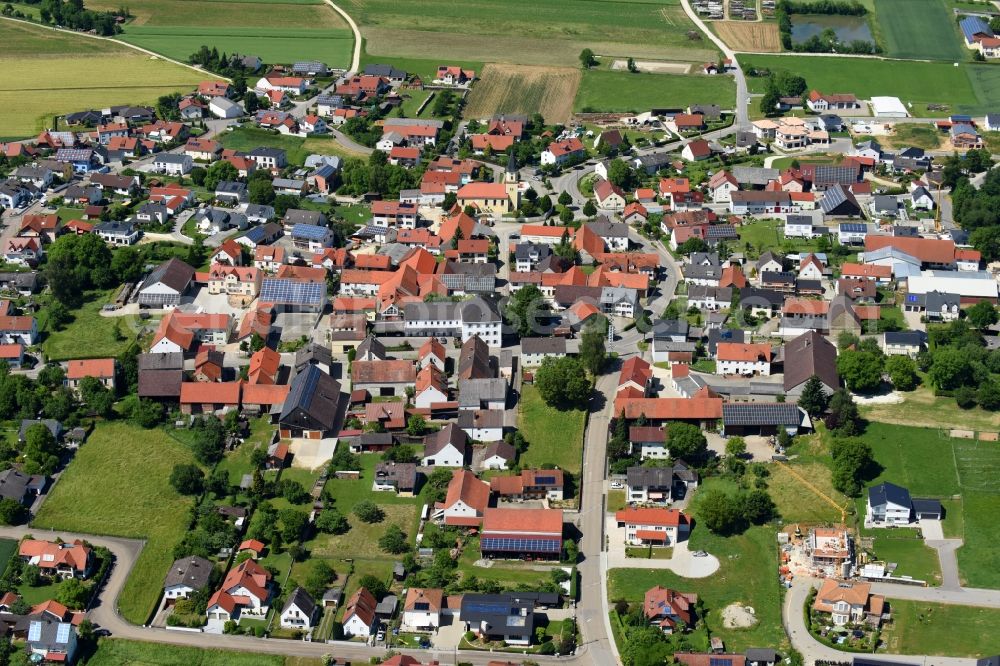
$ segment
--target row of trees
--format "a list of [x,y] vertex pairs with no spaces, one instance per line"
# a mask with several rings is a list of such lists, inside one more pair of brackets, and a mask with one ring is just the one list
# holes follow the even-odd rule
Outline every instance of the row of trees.
[[845,332],[837,339],[840,350],[837,359],[838,373],[852,392],[867,394],[877,392],[881,387],[885,376],[897,390],[912,391],[920,382],[916,362],[907,356],[895,355],[886,357],[875,338],[867,338],[862,342],[853,334]]
[[[127,17],[131,15],[126,8],[121,8],[116,12],[99,12],[86,9],[82,0],[42,0],[39,9],[39,15],[42,23],[55,25],[83,31],[94,31],[98,34],[104,36],[113,35],[121,31],[116,19],[117,16]],[[36,4],[34,1],[26,4]]]
[[227,55],[224,51],[220,53],[216,47],[210,47],[206,45],[202,45],[197,52],[190,55],[188,59],[189,63],[200,66],[207,70],[233,79],[236,96],[242,96],[246,89],[246,83],[245,76],[254,73],[243,65],[243,56],[236,53]]

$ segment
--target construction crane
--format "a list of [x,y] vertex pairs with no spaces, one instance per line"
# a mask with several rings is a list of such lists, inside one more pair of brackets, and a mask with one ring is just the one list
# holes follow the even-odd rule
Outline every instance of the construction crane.
[[841,524],[846,525],[846,509],[835,501],[798,473],[788,465],[780,461],[775,461],[775,463],[788,472],[796,479],[818,496],[837,509],[841,515]]

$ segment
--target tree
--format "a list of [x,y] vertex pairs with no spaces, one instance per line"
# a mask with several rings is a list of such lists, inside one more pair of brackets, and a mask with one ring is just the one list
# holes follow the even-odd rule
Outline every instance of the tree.
[[395,524],[390,524],[378,542],[379,546],[382,550],[391,554],[401,554],[408,551],[410,548],[406,535],[399,526]]
[[633,57],[627,57],[627,70],[631,73],[638,73],[639,70]]
[[65,372],[59,364],[51,363],[42,367],[38,373],[37,380],[41,385],[51,389],[62,386],[65,380]]
[[571,196],[567,191],[562,191],[556,201],[562,206],[567,206],[571,204],[573,200]]
[[72,577],[60,582],[56,595],[56,600],[70,609],[77,610],[81,609],[85,606],[86,602],[89,597],[90,591],[78,578]]
[[113,285],[116,279],[111,270],[112,254],[110,250],[100,238],[93,234],[67,234],[58,238],[48,246],[45,275],[54,298],[68,308],[78,307],[82,302],[83,294],[86,290],[96,288],[107,288]]
[[315,599],[321,598],[326,591],[329,585],[336,580],[336,573],[325,560],[316,558],[303,586],[306,591]]
[[207,171],[204,167],[198,166],[191,169],[190,176],[193,183],[198,186],[203,186],[205,182]]
[[593,200],[588,199],[584,205],[582,210],[583,214],[587,217],[594,217],[597,213],[597,208],[593,201]]
[[745,440],[741,437],[732,437],[727,440],[725,447],[726,454],[727,456],[739,458],[745,455],[747,448]]
[[733,496],[718,490],[712,489],[705,493],[699,506],[699,514],[704,525],[711,531],[717,534],[724,535],[733,534],[740,529],[743,519],[742,508]]
[[826,411],[829,399],[821,379],[816,375],[812,375],[805,384],[798,400],[798,405],[804,409],[811,417],[815,417]]
[[560,212],[558,217],[562,224],[567,225],[574,221],[574,215],[571,209],[567,208],[563,208]]
[[248,187],[248,196],[251,203],[265,205],[271,204],[275,199],[275,194],[273,186],[270,180],[264,178],[251,180]]
[[984,410],[994,411],[1000,408],[1000,383],[996,379],[990,378],[982,383],[979,387],[976,393],[976,401]]
[[626,188],[630,187],[634,178],[633,171],[625,161],[620,158],[614,158],[608,167],[608,180],[613,184],[619,187]]
[[759,108],[762,114],[769,116],[776,114],[778,111],[778,106],[780,102],[781,95],[776,87],[769,85],[760,99]]
[[567,356],[558,358],[546,357],[535,374],[535,385],[544,401],[550,405],[558,407],[583,407],[589,399],[591,392],[591,384],[581,360],[574,357]]
[[510,296],[504,313],[508,324],[515,329],[519,337],[528,337],[535,329],[538,315],[546,310],[546,301],[538,286],[529,283]]
[[743,514],[747,521],[756,525],[764,524],[773,518],[777,512],[776,507],[772,499],[765,489],[755,489],[747,493],[742,498],[742,504]]
[[959,386],[952,392],[958,406],[963,409],[972,409],[976,404],[977,393],[976,389],[970,386]]
[[239,176],[238,171],[234,165],[230,162],[225,160],[219,160],[208,167],[205,178],[204,185],[209,191],[214,192],[221,181],[235,181]]
[[201,493],[204,488],[204,473],[196,464],[178,464],[174,465],[169,481],[173,488],[183,495],[197,495]]
[[18,501],[8,498],[4,498],[0,500],[0,523],[7,525],[16,525],[22,523],[26,517],[26,508]]
[[358,580],[359,586],[366,589],[378,600],[385,596],[388,592],[388,588],[385,582],[371,574],[366,574]]
[[120,282],[135,282],[141,277],[143,263],[140,252],[136,247],[118,247],[112,256],[111,265],[111,270]]
[[848,496],[856,496],[860,493],[863,476],[873,463],[873,457],[871,449],[868,444],[857,438],[835,438],[831,446],[831,453],[833,461],[832,482],[834,488]]
[[579,59],[583,68],[585,69],[589,69],[597,65],[598,63],[593,51],[589,48],[584,48],[579,55]]
[[984,329],[997,323],[998,319],[997,309],[988,301],[982,300],[966,310],[966,314],[969,321],[974,327],[980,330]]
[[418,414],[413,414],[408,419],[406,429],[408,434],[415,437],[423,435],[427,428],[426,421],[424,417]]
[[159,424],[162,420],[164,415],[164,408],[160,403],[147,399],[141,399],[132,394],[122,401],[122,412],[132,423],[146,429],[152,428]]
[[885,366],[885,370],[888,375],[891,382],[896,390],[905,391],[912,391],[919,383],[919,378],[915,361],[907,356],[897,355],[893,355],[886,359]]
[[933,385],[942,390],[953,390],[959,387],[970,383],[972,379],[972,367],[967,353],[962,349],[954,347],[942,347],[934,350],[932,354],[932,363],[928,375]]
[[323,509],[320,513],[315,522],[317,530],[324,533],[337,535],[345,533],[350,530],[350,525],[346,517],[334,508],[329,507]]
[[282,530],[281,535],[285,542],[289,542],[298,541],[302,536],[309,522],[309,516],[305,512],[295,509],[289,508],[281,511],[279,515],[282,526]]
[[384,511],[371,500],[363,500],[354,507],[354,514],[362,521],[370,524],[380,522],[384,517]]
[[576,563],[579,558],[579,547],[573,539],[566,539],[563,544],[563,557],[565,562],[572,563]]
[[829,413],[825,421],[827,428],[842,436],[851,436],[861,432],[863,425],[858,409],[850,393],[844,389],[838,389],[830,399],[829,408]]
[[89,406],[93,413],[103,417],[110,417],[113,411],[114,397],[102,382],[96,378],[88,376],[81,380],[79,388],[81,397],[84,403]]
[[707,452],[707,439],[698,427],[687,423],[679,422],[672,422],[667,426],[666,444],[672,460],[682,459],[688,462],[695,462],[703,459]]
[[50,475],[58,468],[60,455],[62,450],[49,428],[40,423],[31,426],[27,429],[25,437],[26,441],[22,451],[25,460],[24,471],[28,474],[39,474]]
[[838,372],[849,389],[858,393],[871,393],[875,391],[881,386],[884,363],[884,356],[880,351],[874,352],[858,350],[844,350],[839,353],[836,362]]
[[599,375],[605,366],[607,359],[605,343],[609,324],[605,317],[591,317],[585,325],[581,334],[581,339],[579,351],[579,357],[585,368],[593,375]]
[[72,321],[73,317],[68,308],[62,302],[54,301],[48,309],[48,323],[56,330],[62,330],[66,325]]
[[686,256],[696,252],[703,252],[707,250],[707,244],[701,238],[695,237],[691,237],[678,246],[677,252]]

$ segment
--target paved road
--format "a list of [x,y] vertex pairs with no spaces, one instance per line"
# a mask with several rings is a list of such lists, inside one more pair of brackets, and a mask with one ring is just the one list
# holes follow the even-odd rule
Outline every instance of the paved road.
[[619,662],[616,646],[610,638],[609,611],[606,584],[606,561],[604,555],[604,499],[607,437],[614,404],[609,397],[614,395],[618,370],[610,367],[607,373],[598,377],[594,396],[590,402],[588,421],[585,437],[583,477],[580,487],[581,495],[580,502],[579,527],[582,532],[580,547],[582,559],[578,567],[580,574],[580,602],[578,608],[578,622],[587,652],[586,657],[597,666],[603,666]]

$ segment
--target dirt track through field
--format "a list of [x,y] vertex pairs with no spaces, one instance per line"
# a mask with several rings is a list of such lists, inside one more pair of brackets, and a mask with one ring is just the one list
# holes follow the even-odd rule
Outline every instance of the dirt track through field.
[[713,21],[711,26],[722,40],[734,51],[753,52],[781,52],[781,44],[777,24],[772,22],[717,21]]
[[542,114],[547,122],[564,122],[570,117],[581,78],[581,70],[573,68],[488,64],[484,67],[481,79],[475,84],[469,96],[465,111],[465,117],[480,119],[503,113],[530,115],[537,112]]

